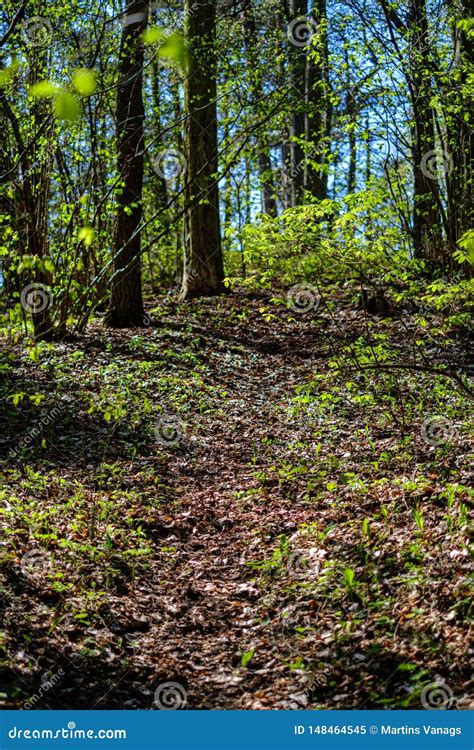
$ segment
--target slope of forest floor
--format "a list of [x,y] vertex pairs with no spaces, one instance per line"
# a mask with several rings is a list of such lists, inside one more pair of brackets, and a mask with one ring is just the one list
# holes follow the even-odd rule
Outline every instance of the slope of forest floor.
[[[418,331],[407,310],[386,319],[366,315],[351,296],[339,291],[329,305],[298,313],[268,296],[236,294],[177,305],[167,296],[148,304],[149,325],[146,329],[108,330],[97,319],[81,337],[42,346],[32,357],[18,345],[2,386],[9,404],[0,445],[2,451],[0,655],[1,704],[8,708],[157,708],[162,683],[177,683],[189,709],[366,708],[468,707],[469,653],[467,623],[469,606],[467,532],[469,468],[468,399],[450,380],[429,373],[394,370],[341,371],[334,365],[346,347],[392,347],[400,358],[410,354]],[[453,361],[459,352],[449,341],[444,351],[431,351],[433,359]]]

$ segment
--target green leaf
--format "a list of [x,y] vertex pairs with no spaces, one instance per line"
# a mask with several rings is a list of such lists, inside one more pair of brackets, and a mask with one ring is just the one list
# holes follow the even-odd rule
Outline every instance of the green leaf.
[[95,234],[95,230],[89,226],[85,226],[80,229],[78,235],[78,240],[83,241],[85,246],[88,247],[92,244]]
[[158,53],[160,57],[174,59],[184,68],[187,61],[187,49],[183,38],[178,32],[170,35],[160,47]]
[[417,526],[420,531],[423,532],[424,524],[423,516],[421,512],[415,509],[414,508],[413,513],[414,519]]
[[32,98],[48,98],[54,96],[58,91],[58,86],[50,81],[44,80],[45,81],[40,81],[35,84],[28,89],[28,95]]
[[465,257],[469,263],[474,264],[474,230],[468,230],[458,241],[459,246],[465,251]]
[[291,662],[290,661],[289,668],[292,670],[304,670],[306,666],[304,661],[299,655],[296,659]]
[[344,580],[346,584],[349,588],[351,588],[353,584],[355,576],[355,574],[354,570],[350,568],[346,568],[344,571]]
[[37,394],[33,394],[29,396],[29,400],[36,405],[40,405],[42,400],[46,397],[42,394],[38,393]]
[[250,662],[253,657],[255,650],[254,649],[250,649],[242,654],[241,657],[241,666],[244,667]]
[[107,549],[111,550],[112,548],[113,550],[113,541],[112,537],[109,532],[109,529],[107,529],[106,532],[106,536],[105,540]]
[[56,97],[54,104],[54,110],[55,114],[59,119],[73,122],[77,120],[81,112],[81,108],[80,103],[76,96],[68,92],[63,92]]
[[143,32],[142,36],[142,40],[144,44],[148,45],[157,43],[163,41],[165,34],[162,30],[155,26],[150,28]]
[[43,262],[44,268],[44,269],[50,273],[53,273],[55,269],[54,261],[50,258],[45,258]]
[[142,39],[144,44],[151,45],[159,44],[158,55],[163,58],[174,60],[184,69],[186,66],[188,57],[186,44],[182,35],[178,32],[174,32],[168,35],[162,30],[157,27],[151,27],[142,34]]
[[79,94],[83,96],[88,96],[94,93],[97,87],[97,82],[96,71],[89,69],[80,69],[74,73],[73,80],[72,82],[74,87]]

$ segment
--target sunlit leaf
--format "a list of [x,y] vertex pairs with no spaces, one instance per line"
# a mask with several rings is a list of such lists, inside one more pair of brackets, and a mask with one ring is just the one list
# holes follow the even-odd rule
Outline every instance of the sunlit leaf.
[[183,68],[187,65],[187,48],[183,37],[179,32],[174,32],[170,34],[157,27],[152,27],[143,33],[142,38],[144,44],[151,45],[159,45],[158,55],[163,58],[174,60]]
[[16,59],[14,59],[11,65],[4,69],[0,70],[0,88],[9,85],[18,71],[20,66],[20,62]]
[[155,44],[164,40],[165,36],[165,32],[157,27],[151,27],[142,33],[142,40],[144,44]]
[[59,119],[73,122],[77,120],[81,112],[81,108],[80,103],[76,96],[68,92],[63,92],[58,95],[54,102],[54,110],[55,114]]
[[241,657],[241,666],[244,667],[250,662],[253,657],[255,650],[254,649],[250,649],[242,654]]
[[55,269],[54,261],[50,258],[45,258],[44,261],[44,269],[50,273],[53,273]]
[[80,95],[87,96],[93,94],[97,87],[97,79],[95,70],[85,69],[80,69],[74,73],[73,80],[73,86]]
[[346,584],[349,588],[352,587],[354,581],[355,575],[355,574],[354,570],[350,568],[346,568],[344,571],[344,580]]
[[45,80],[38,82],[29,88],[28,93],[30,97],[35,98],[48,98],[54,96],[58,91],[58,86],[50,81]]
[[89,226],[85,226],[80,229],[78,235],[78,240],[83,241],[85,246],[88,247],[92,244],[95,234],[95,230]]

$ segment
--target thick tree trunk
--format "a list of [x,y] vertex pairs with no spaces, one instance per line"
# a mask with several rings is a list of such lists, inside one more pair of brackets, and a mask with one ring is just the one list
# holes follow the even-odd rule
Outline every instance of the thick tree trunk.
[[116,102],[118,166],[121,183],[118,199],[118,212],[115,236],[115,250],[111,288],[111,299],[107,319],[108,324],[115,327],[142,326],[144,317],[141,276],[141,239],[139,229],[142,215],[143,160],[144,140],[144,109],[142,92],[143,70],[143,48],[141,36],[147,24],[148,14],[148,2],[140,0],[126,0],[126,6],[121,41],[119,63],[119,78]]
[[439,210],[439,190],[435,174],[431,172],[425,156],[430,153],[435,153],[436,145],[432,110],[427,101],[422,96],[417,101],[413,101],[414,123],[412,134],[412,152],[414,179],[413,234],[413,241],[415,257],[435,262],[439,259],[442,244],[441,233],[441,220]]
[[220,230],[218,181],[218,153],[216,91],[217,56],[215,35],[216,19],[216,0],[204,0],[200,3],[186,0],[186,35],[189,48],[189,64],[185,84],[185,122],[184,153],[187,165],[185,181],[185,245],[183,279],[180,300],[218,294],[225,290]]
[[425,0],[410,0],[408,26],[408,38],[411,48],[411,70],[409,74],[409,82],[413,114],[412,137],[412,151],[414,182],[413,239],[415,257],[438,263],[442,254],[442,228],[440,212],[440,192],[436,174],[432,172],[430,155],[436,153],[435,116],[431,103],[433,91],[431,77],[427,75],[425,62],[429,41]]
[[[435,122],[436,114],[431,104],[433,97],[433,72],[430,68],[430,41],[426,9],[426,0],[408,0],[408,8],[407,19],[404,23],[393,6],[385,0],[379,0],[385,16],[394,48],[403,67],[403,72],[408,86],[412,110],[411,133],[411,151],[413,174],[413,205],[412,240],[415,258],[428,261],[430,265],[442,264],[446,262],[446,243],[443,238],[440,193],[436,163],[437,148]],[[408,57],[404,57],[395,39],[395,28],[408,46]]]

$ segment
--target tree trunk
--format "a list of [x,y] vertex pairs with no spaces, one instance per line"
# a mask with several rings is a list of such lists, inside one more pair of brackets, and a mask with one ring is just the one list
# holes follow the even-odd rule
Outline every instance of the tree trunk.
[[434,113],[431,103],[432,95],[432,79],[426,68],[426,52],[429,47],[429,39],[425,0],[410,0],[408,24],[408,40],[411,50],[411,61],[409,75],[409,82],[413,114],[412,135],[412,152],[414,179],[413,236],[415,257],[435,262],[439,260],[442,248],[440,205],[440,193],[436,175],[430,166],[430,154],[435,154],[436,148]]
[[[51,164],[51,144],[53,140],[50,103],[46,100],[37,99],[32,101],[30,111],[32,116],[34,133],[42,133],[41,138],[35,138],[31,148],[28,153],[21,147],[20,162],[22,166],[22,189],[25,212],[26,249],[28,255],[43,260],[48,254],[48,223]],[[22,289],[21,299],[24,309],[31,314],[35,340],[47,340],[52,337],[53,329],[50,311],[53,300],[50,287],[51,281],[51,274],[39,263],[35,268],[33,281]],[[28,84],[32,85],[48,77],[48,54],[45,48],[38,46],[29,51],[29,67]],[[22,143],[19,123],[15,123],[15,117],[7,104],[11,114],[11,121],[18,145]],[[33,14],[45,15],[46,6],[43,0],[40,0],[34,4]]]
[[205,0],[200,3],[186,0],[186,34],[189,51],[189,64],[185,84],[185,114],[184,153],[187,165],[185,181],[185,240],[184,269],[180,300],[219,294],[225,290],[220,230],[218,180],[217,170],[218,162],[217,118],[216,95],[217,56],[215,35],[216,27],[216,0]]
[[144,321],[140,260],[141,246],[140,226],[142,214],[143,161],[144,139],[144,109],[142,91],[143,69],[143,48],[141,36],[147,24],[148,14],[148,3],[141,0],[126,0],[126,5],[121,40],[119,62],[119,77],[116,106],[118,163],[121,184],[118,199],[118,212],[115,236],[115,251],[111,284],[111,299],[107,319],[108,324],[115,327],[143,326]]
[[[413,206],[412,239],[415,257],[427,261],[432,265],[445,262],[445,245],[443,241],[441,215],[441,204],[436,163],[436,147],[435,112],[431,104],[433,96],[433,72],[430,68],[430,42],[426,9],[426,0],[409,0],[406,24],[401,20],[394,7],[385,0],[379,0],[384,12],[393,46],[403,67],[403,72],[408,86],[412,110],[411,133],[411,150],[413,174]],[[395,28],[400,33],[408,46],[407,56],[403,56],[395,40]]]
[[[294,43],[300,41],[298,34],[298,25],[295,25],[294,30],[290,35],[293,40],[288,40],[290,81],[292,85],[291,100],[290,141],[290,152],[291,202],[293,207],[302,204],[304,192],[305,154],[302,144],[305,138],[306,128],[305,106],[306,102],[306,59],[307,51],[305,47]],[[307,0],[290,0],[290,22],[307,16]]]

